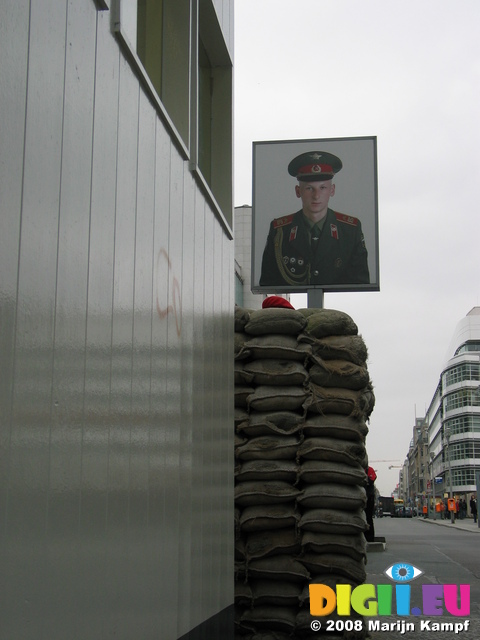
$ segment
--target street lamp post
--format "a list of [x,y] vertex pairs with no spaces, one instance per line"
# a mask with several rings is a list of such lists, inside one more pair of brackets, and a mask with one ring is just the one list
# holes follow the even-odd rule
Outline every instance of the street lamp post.
[[[452,475],[451,468],[450,445],[450,437],[451,433],[449,427],[445,427],[444,431],[447,444],[447,457],[449,473],[449,484],[450,500],[453,500]],[[451,524],[455,524],[454,510],[450,510],[451,520]]]

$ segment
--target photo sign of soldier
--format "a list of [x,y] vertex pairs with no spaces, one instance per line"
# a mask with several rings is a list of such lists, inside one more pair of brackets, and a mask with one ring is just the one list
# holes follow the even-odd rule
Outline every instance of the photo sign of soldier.
[[[252,290],[284,292],[305,291],[316,288],[334,291],[351,290],[378,290],[378,241],[376,174],[376,139],[361,139],[308,141],[293,143],[254,143],[254,202],[253,213]],[[271,171],[278,171],[280,163],[290,179],[276,177]],[[292,157],[288,152],[308,145],[317,145]],[[288,202],[292,202],[291,193],[296,199],[290,211],[285,210]],[[347,173],[346,180],[338,181],[340,171]],[[278,190],[286,195],[278,198],[276,185],[281,185]],[[364,142],[362,150],[353,143]],[[333,145],[338,153],[332,153]],[[340,151],[346,161],[341,160]]]

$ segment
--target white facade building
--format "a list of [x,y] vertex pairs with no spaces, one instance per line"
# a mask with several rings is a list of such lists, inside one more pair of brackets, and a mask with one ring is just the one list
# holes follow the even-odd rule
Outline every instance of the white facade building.
[[433,463],[431,471],[432,478],[441,477],[443,482],[435,485],[436,495],[448,495],[451,487],[455,496],[468,500],[471,493],[477,491],[476,474],[480,472],[480,307],[475,307],[458,323],[449,348],[449,358],[445,365],[440,377],[439,383],[429,406],[426,417],[429,427],[429,450],[430,458]]
[[[251,266],[252,254],[252,207],[249,205],[244,205],[239,207],[235,207],[234,214],[235,259],[235,303],[247,309],[261,309],[263,300],[268,296],[262,294],[254,294],[251,290],[251,276],[252,270]],[[290,300],[290,294],[283,294],[282,297]]]

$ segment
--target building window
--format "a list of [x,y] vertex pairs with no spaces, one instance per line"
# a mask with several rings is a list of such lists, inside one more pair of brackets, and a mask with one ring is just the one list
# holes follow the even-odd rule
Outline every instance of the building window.
[[163,118],[184,151],[186,159],[190,160],[190,168],[197,176],[202,187],[231,230],[233,223],[233,173],[232,166],[233,144],[233,82],[232,63],[212,0],[117,0],[114,27],[121,41],[130,51],[129,58],[143,78],[144,83],[157,104]]
[[123,41],[134,54],[136,62],[158,97],[161,105],[165,110],[165,114],[174,126],[185,147],[189,147],[190,63],[189,49],[191,34],[190,0],[118,0],[118,19],[115,26]]
[[186,146],[189,146],[189,120],[190,68],[189,53],[190,31],[190,3],[186,0],[137,0],[136,50],[147,74]]
[[[470,468],[456,469],[452,470],[452,485],[457,486],[476,485],[476,481],[475,474],[476,468]],[[448,473],[447,475],[447,481],[448,479]]]
[[456,356],[463,353],[470,352],[479,352],[480,350],[480,341],[468,341],[459,347],[458,347],[454,355]]
[[450,445],[450,460],[452,461],[457,460],[472,459],[476,458],[480,459],[480,442],[470,440],[465,442],[458,442]]
[[233,151],[233,83],[232,62],[225,44],[214,8],[211,0],[199,0],[197,55],[197,115],[194,121],[196,135],[194,137],[194,159],[208,188],[223,212],[229,225],[233,227],[233,208],[232,189],[233,177],[231,160]]
[[446,387],[458,383],[466,381],[480,381],[480,363],[463,363],[446,371],[444,375],[444,386]]
[[444,426],[449,428],[452,435],[456,434],[480,432],[480,415],[468,414],[469,415],[460,416],[446,420]]
[[475,389],[462,389],[444,397],[444,408],[445,412],[460,408],[471,406],[480,406],[480,393]]

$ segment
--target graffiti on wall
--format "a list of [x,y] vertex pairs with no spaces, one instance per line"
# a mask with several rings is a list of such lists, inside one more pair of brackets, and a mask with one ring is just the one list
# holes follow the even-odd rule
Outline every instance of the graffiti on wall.
[[174,316],[177,334],[180,338],[181,332],[181,294],[180,285],[178,280],[174,273],[173,266],[168,253],[163,247],[157,254],[156,285],[156,304],[158,316],[163,320],[170,314]]

